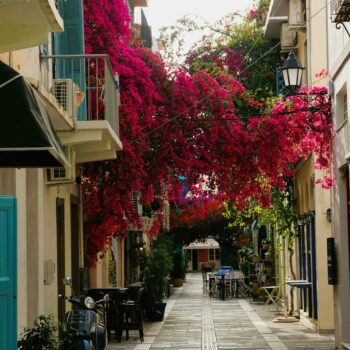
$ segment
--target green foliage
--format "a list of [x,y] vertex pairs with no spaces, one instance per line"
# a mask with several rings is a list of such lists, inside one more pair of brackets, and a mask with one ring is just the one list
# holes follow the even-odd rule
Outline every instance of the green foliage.
[[147,262],[144,272],[144,283],[148,290],[152,293],[155,300],[161,302],[165,294],[167,286],[167,278],[173,266],[172,259],[172,250],[171,243],[163,237],[159,237],[154,243],[154,245],[148,255]]
[[59,342],[56,334],[58,329],[57,325],[54,321],[53,315],[40,315],[34,322],[33,328],[25,328],[23,333],[21,334],[21,338],[18,342],[18,349],[23,350],[55,350],[59,349],[60,342]]
[[117,281],[116,277],[117,273],[117,268],[115,260],[114,261],[113,257],[111,253],[110,256],[108,264],[108,280],[110,285],[114,287],[118,286],[117,285]]
[[254,255],[254,247],[252,243],[250,242],[241,247],[238,251],[240,257],[240,261],[239,266],[245,275],[247,275],[249,274],[250,264],[252,260],[252,256]]
[[[296,218],[295,205],[295,201],[292,195],[291,191],[286,188],[285,190],[281,191],[278,189],[273,189],[271,192],[271,205],[269,209],[263,210],[259,216],[259,222],[262,224],[270,224],[277,228],[277,233],[285,237],[294,237],[296,232],[295,229]],[[289,240],[290,242],[293,240]]]
[[[241,82],[257,101],[268,99],[276,95],[276,68],[281,65],[282,59],[277,45],[264,37],[264,28],[270,0],[259,0],[254,2],[252,9],[245,16],[238,13],[231,13],[213,24],[208,23],[198,16],[186,16],[177,21],[176,25],[162,29],[161,39],[165,47],[165,59],[172,68],[180,64],[187,67],[190,72],[204,71],[215,77],[221,74],[231,75]],[[185,47],[185,40],[187,33],[200,31],[207,33],[186,52]],[[241,59],[234,63],[227,59],[228,48],[236,58],[241,54]],[[248,106],[244,103],[244,106],[236,106],[241,115]],[[246,116],[252,113],[249,109]]]
[[184,250],[181,246],[177,246],[175,250],[174,248],[173,255],[173,268],[171,272],[171,276],[174,278],[179,278],[183,279],[185,278],[186,270],[186,262]]

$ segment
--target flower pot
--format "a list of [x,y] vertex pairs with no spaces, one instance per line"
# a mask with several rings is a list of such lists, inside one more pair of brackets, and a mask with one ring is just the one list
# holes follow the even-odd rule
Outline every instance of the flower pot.
[[151,320],[154,322],[158,322],[163,321],[164,317],[165,310],[166,306],[166,303],[160,302],[156,302],[154,305],[155,313],[154,318]]
[[252,262],[254,263],[258,263],[260,259],[258,255],[254,255],[252,258]]
[[266,274],[272,274],[273,270],[272,266],[266,266],[265,269]]
[[255,281],[253,282],[252,282],[251,286],[252,284],[252,289],[255,290],[257,290],[259,287],[259,282]]
[[173,286],[176,287],[182,287],[184,282],[185,281],[181,278],[173,278]]

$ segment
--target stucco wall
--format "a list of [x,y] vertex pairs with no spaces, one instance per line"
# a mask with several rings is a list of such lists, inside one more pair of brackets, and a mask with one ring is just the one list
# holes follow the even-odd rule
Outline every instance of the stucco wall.
[[[334,87],[334,93],[332,97],[334,116],[334,128],[335,132],[334,145],[335,156],[334,157],[334,176],[336,183],[333,189],[332,204],[332,214],[333,218],[332,227],[332,232],[335,239],[335,244],[338,267],[338,284],[334,287],[335,319],[335,326],[336,344],[340,350],[343,342],[350,343],[350,316],[349,312],[350,308],[349,289],[350,288],[349,277],[350,273],[349,268],[348,222],[347,217],[346,179],[344,176],[344,170],[348,168],[350,147],[349,142],[349,124],[347,119],[341,124],[336,124],[339,102],[337,99],[341,90],[346,91],[349,102],[350,68],[349,56],[350,50],[350,40],[344,29],[336,29],[335,24],[328,21],[328,41],[329,45],[328,49],[329,67],[330,78]],[[350,28],[348,22],[346,27]]]

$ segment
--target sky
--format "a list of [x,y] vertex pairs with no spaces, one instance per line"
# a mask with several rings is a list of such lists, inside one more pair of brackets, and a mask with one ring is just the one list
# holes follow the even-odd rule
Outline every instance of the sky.
[[148,8],[144,9],[148,22],[152,28],[152,32],[155,37],[159,37],[159,29],[163,26],[168,26],[173,24],[178,19],[187,14],[194,14],[202,16],[207,22],[214,22],[225,16],[228,13],[238,11],[243,11],[249,8],[253,0],[148,0]]

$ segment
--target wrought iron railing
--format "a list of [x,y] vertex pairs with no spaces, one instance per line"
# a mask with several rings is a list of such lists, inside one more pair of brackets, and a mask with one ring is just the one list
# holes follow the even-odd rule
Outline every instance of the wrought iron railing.
[[331,9],[332,21],[337,23],[346,22],[350,20],[350,0],[332,0],[331,3]]
[[[47,79],[47,88],[52,90],[54,94],[55,83],[60,81],[73,83],[73,103],[75,107],[75,117],[79,120],[104,120],[108,121],[115,132],[119,137],[119,108],[120,100],[118,75],[114,73],[109,59],[107,55],[83,54],[85,55],[51,55],[41,56],[42,59],[48,63],[49,68],[52,72],[53,84],[51,79]],[[62,102],[58,99],[58,103]]]

